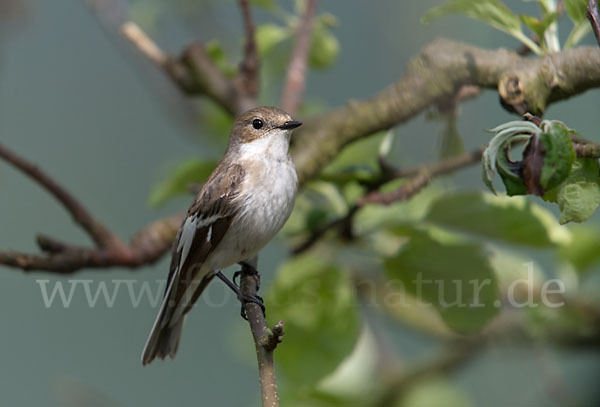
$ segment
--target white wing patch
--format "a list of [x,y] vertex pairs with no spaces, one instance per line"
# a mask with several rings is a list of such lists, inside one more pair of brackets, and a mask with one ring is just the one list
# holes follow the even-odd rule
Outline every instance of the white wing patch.
[[214,215],[207,218],[203,218],[192,215],[187,218],[183,226],[178,245],[177,250],[182,252],[179,263],[178,269],[181,269],[188,255],[197,230],[208,225],[207,242],[209,242],[212,234],[212,224],[222,216],[218,215]]

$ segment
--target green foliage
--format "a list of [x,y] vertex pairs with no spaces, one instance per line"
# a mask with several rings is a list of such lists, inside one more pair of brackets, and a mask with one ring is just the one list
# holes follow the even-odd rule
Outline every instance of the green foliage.
[[216,161],[204,161],[193,159],[181,162],[172,172],[169,177],[154,186],[149,197],[149,204],[152,206],[160,206],[167,202],[171,198],[186,193],[191,184],[203,182],[210,174],[216,165]]
[[451,14],[464,14],[474,19],[481,21],[494,27],[514,37],[529,47],[534,52],[538,55],[542,53],[541,49],[522,32],[521,27],[521,19],[515,14],[499,0],[450,0],[441,5],[428,10],[422,18],[422,23],[427,23],[434,19]]
[[[540,5],[542,14],[540,18],[527,15],[516,15],[503,3],[498,0],[449,0],[443,4],[427,11],[421,20],[426,24],[433,19],[450,14],[463,14],[492,26],[516,38],[535,53],[541,55],[543,51],[554,52],[560,51],[560,47],[555,23],[558,21],[559,15],[557,8],[557,2],[548,0],[536,0]],[[564,48],[568,49],[578,43],[591,29],[586,17],[587,0],[565,0],[564,4],[568,15],[573,22],[574,26],[568,38]],[[541,48],[524,33],[521,28],[521,23],[525,24],[540,40]]]
[[569,177],[558,187],[556,200],[561,211],[560,223],[564,224],[572,221],[577,222],[582,222],[590,218],[600,204],[600,180],[598,175],[600,170],[597,159],[583,158],[575,161],[571,170]]
[[546,247],[565,243],[564,233],[552,214],[524,198],[515,198],[501,197],[479,192],[447,194],[434,202],[431,206],[425,220],[443,227],[448,227],[456,231],[469,233],[510,243],[534,247]]
[[337,60],[340,50],[340,46],[338,41],[327,24],[321,18],[316,21],[314,30],[312,35],[311,44],[309,52],[309,66],[314,69],[321,70],[329,68]]
[[561,258],[571,263],[575,268],[581,272],[591,270],[592,266],[597,264],[600,259],[600,234],[596,227],[581,225],[572,228],[573,238],[571,244],[563,246],[559,252]]
[[352,181],[368,182],[374,179],[379,173],[378,156],[388,151],[392,136],[388,133],[380,133],[357,141],[343,148],[336,158],[323,169],[320,175],[321,179],[333,182],[339,185]]
[[206,43],[205,48],[208,55],[215,64],[225,75],[229,77],[233,77],[236,73],[237,69],[235,65],[231,64],[228,60],[224,49],[222,45],[217,40],[213,40]]
[[[501,125],[489,131],[495,134],[484,151],[482,158],[483,170],[483,180],[486,185],[492,192],[496,193],[492,181],[499,165],[503,165],[501,174],[509,173],[513,171],[510,167],[508,157],[499,161],[499,156],[504,153],[505,157],[513,144],[529,140],[532,134],[536,134],[541,131],[536,125],[530,122],[518,121],[513,121]],[[518,178],[521,174],[515,174]]]
[[437,308],[442,318],[450,328],[462,333],[473,333],[481,329],[498,312],[496,300],[500,299],[495,275],[483,248],[478,244],[453,241],[449,239],[435,239],[425,234],[412,238],[396,256],[385,260],[385,269],[389,278],[401,282],[406,290],[424,302],[423,306],[430,304]]
[[319,381],[332,372],[351,351],[355,344],[359,330],[358,305],[354,297],[351,283],[345,271],[333,263],[316,256],[306,255],[289,261],[278,270],[277,277],[268,294],[267,301],[270,317],[274,320],[284,320],[286,333],[285,345],[277,349],[277,360],[285,376],[293,382],[298,390],[316,385]]
[[[483,181],[493,192],[492,177],[497,170],[507,190],[508,195],[523,195],[529,193],[543,195],[545,200],[557,203],[561,211],[560,223],[585,221],[594,213],[600,203],[600,179],[597,159],[577,159],[570,136],[576,132],[568,128],[562,122],[545,120],[538,126],[529,122],[508,122],[492,130],[495,134],[483,154]],[[508,159],[511,143],[527,141],[522,161],[513,162]]]
[[431,407],[435,406],[454,407],[469,407],[473,405],[464,392],[458,387],[443,379],[434,377],[425,380],[412,388],[400,401],[395,407]]
[[546,15],[541,20],[532,16],[520,14],[519,16],[520,20],[539,38],[544,38],[545,33],[548,28],[557,20],[559,16],[559,12],[551,12]]
[[586,35],[591,31],[591,26],[586,17],[586,11],[588,0],[565,0],[564,3],[567,13],[574,24],[574,26],[565,44],[565,49],[571,48],[575,45]]
[[[540,141],[542,148],[535,152],[531,147],[532,154],[536,154],[539,151],[543,164],[539,180],[539,184],[544,191],[552,189],[564,181],[568,176],[575,158],[575,152],[569,136],[569,131],[563,123],[559,122],[551,122],[546,124],[542,122],[543,133],[539,134]],[[528,157],[526,153],[524,159],[526,166]],[[537,157],[532,157],[533,164],[537,164],[534,159]]]
[[256,38],[259,55],[263,57],[270,53],[275,47],[291,37],[292,33],[290,29],[276,24],[267,23],[258,26],[256,30]]

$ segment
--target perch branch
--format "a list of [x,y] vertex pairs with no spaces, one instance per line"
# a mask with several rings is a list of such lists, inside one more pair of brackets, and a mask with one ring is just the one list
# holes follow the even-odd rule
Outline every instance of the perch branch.
[[307,61],[310,44],[313,22],[317,6],[317,0],[308,0],[306,3],[306,8],[299,27],[291,59],[287,69],[285,83],[281,99],[281,108],[293,115],[296,113],[301,103],[303,93],[305,88]]
[[[284,332],[283,327],[283,321],[281,321],[271,329],[269,329],[260,306],[252,302],[245,302],[244,307],[254,340],[258,363],[260,384],[262,397],[262,407],[279,407],[279,402],[277,391],[275,369],[273,359],[273,353],[278,344],[282,341]],[[260,283],[260,278],[258,274],[253,274],[248,270],[246,265],[242,265],[242,276],[240,280],[240,289],[243,294],[247,296],[254,297],[257,295]]]

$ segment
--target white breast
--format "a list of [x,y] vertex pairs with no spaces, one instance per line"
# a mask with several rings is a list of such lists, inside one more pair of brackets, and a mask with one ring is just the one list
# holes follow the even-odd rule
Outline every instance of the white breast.
[[277,133],[271,136],[246,144],[246,150],[241,151],[239,162],[246,168],[247,172],[239,196],[241,209],[232,222],[229,229],[216,250],[207,261],[212,269],[223,268],[254,256],[272,239],[283,226],[292,212],[297,188],[297,174],[292,161],[288,154],[288,135]]

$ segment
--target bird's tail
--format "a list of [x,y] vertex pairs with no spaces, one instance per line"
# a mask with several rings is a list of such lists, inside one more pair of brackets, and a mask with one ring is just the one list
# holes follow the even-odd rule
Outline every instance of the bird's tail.
[[142,354],[142,361],[143,365],[149,364],[156,357],[163,359],[167,357],[174,358],[178,348],[183,327],[185,316],[181,316],[177,322],[170,322],[163,325],[164,312],[160,312],[150,334]]

